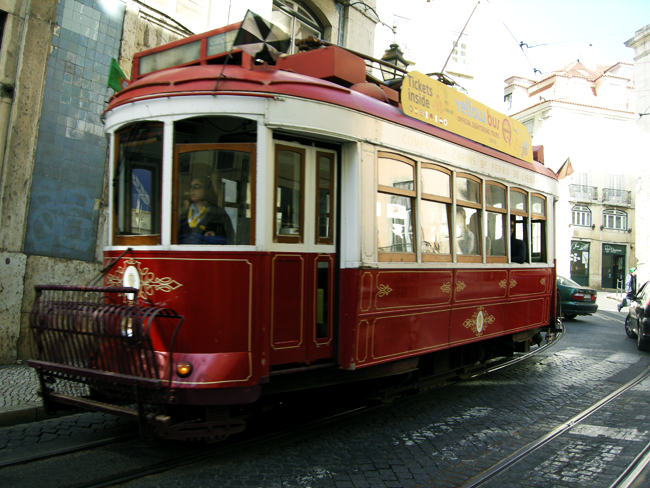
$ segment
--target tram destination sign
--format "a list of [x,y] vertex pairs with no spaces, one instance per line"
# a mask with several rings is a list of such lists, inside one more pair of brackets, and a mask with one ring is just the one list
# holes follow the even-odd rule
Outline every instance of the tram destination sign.
[[533,151],[530,136],[523,124],[486,106],[455,90],[419,72],[410,71],[402,84],[400,100],[404,113],[408,116],[467,138],[532,164],[533,160]]

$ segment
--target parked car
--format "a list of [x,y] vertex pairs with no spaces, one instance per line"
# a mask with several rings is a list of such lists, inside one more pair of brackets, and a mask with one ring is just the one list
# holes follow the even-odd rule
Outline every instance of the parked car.
[[595,313],[598,308],[596,301],[597,294],[596,290],[585,287],[568,278],[557,275],[557,285],[560,301],[560,311],[564,318],[572,319],[579,315],[589,315]]
[[640,350],[646,351],[650,350],[650,287],[646,281],[637,291],[635,299],[629,304],[629,311],[625,321],[625,330],[628,337],[636,338],[639,351]]

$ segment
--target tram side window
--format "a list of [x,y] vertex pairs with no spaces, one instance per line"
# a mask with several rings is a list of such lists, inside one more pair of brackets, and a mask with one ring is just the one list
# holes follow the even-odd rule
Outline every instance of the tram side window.
[[507,227],[506,220],[507,216],[506,197],[506,188],[502,185],[489,181],[486,185],[486,216],[487,220],[486,235],[486,252],[488,262],[506,262],[506,241]]
[[277,145],[276,150],[276,170],[275,215],[274,238],[276,242],[295,243],[302,243],[304,235],[303,231],[304,180],[305,151],[298,148]]
[[254,144],[178,144],[175,149],[175,157],[177,172],[176,190],[174,194],[174,204],[177,211],[177,222],[174,235],[178,244],[232,245],[243,245],[252,244],[253,229],[253,176]]
[[481,193],[481,181],[469,175],[461,174],[456,176],[456,194],[457,200],[455,226],[455,235],[456,251],[458,256],[458,260],[462,262],[474,262],[480,260],[481,250],[480,234],[481,224],[480,220],[482,204]]
[[160,244],[160,206],[161,176],[163,146],[163,126],[159,123],[141,124],[132,126],[116,134],[115,178],[114,182],[115,200],[114,241],[115,245],[140,244]]
[[532,205],[531,212],[532,216],[531,223],[532,252],[531,256],[532,262],[547,262],[546,243],[546,200],[543,196],[537,195],[532,195],[531,200]]
[[400,261],[411,262],[415,261],[414,243],[415,239],[413,228],[413,211],[416,194],[415,189],[415,162],[401,156],[389,153],[378,153],[378,186],[376,207],[377,229],[377,237],[379,256],[380,261]]
[[450,235],[451,207],[451,173],[446,169],[423,163],[421,173],[422,197],[420,207],[421,216],[422,252],[422,261],[451,261]]
[[510,228],[511,232],[510,245],[510,254],[512,263],[524,263],[529,261],[528,256],[528,250],[530,249],[528,235],[528,204],[527,193],[522,190],[510,189]]
[[334,155],[330,153],[319,152],[317,155],[317,186],[316,203],[317,215],[316,244],[333,244],[333,235],[334,215],[333,211],[334,179]]

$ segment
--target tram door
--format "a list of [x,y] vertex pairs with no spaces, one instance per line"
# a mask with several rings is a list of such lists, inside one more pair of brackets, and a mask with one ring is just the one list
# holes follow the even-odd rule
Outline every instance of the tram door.
[[271,297],[270,354],[271,364],[309,363],[334,357],[333,331],[335,250],[334,237],[335,199],[336,152],[313,147],[277,143],[275,147],[274,190],[268,203],[272,204],[273,214],[272,218],[273,248],[271,267]]

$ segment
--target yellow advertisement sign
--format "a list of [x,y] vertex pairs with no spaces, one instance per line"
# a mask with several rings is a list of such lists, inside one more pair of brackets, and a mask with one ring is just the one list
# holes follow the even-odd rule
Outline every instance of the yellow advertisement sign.
[[402,84],[400,100],[404,113],[409,116],[480,143],[530,163],[533,163],[533,151],[530,136],[523,124],[494,110],[443,84],[419,72],[409,72]]

